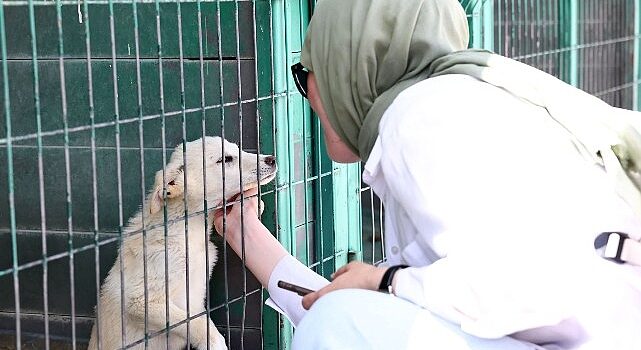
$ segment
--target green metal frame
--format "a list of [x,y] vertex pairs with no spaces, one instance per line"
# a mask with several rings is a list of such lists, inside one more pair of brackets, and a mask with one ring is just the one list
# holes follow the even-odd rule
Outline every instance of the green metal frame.
[[461,3],[468,15],[468,22],[470,30],[470,47],[489,50],[494,50],[494,0],[461,0]]
[[560,43],[564,50],[561,56],[561,79],[574,86],[579,86],[579,50],[578,46],[579,40],[579,24],[578,20],[579,12],[579,3],[576,1],[562,2],[559,2],[559,14],[561,22],[558,35],[561,38]]
[[570,73],[568,81],[571,85],[578,86],[579,82],[579,75],[578,69],[579,65],[578,44],[578,1],[570,1],[569,22],[568,20],[569,26],[570,39],[569,43],[570,50],[569,65]]
[[641,79],[641,10],[641,0],[635,0],[634,4],[635,8],[635,21],[635,28],[634,30],[635,34],[634,45],[634,70],[633,101],[633,110],[640,110],[641,103],[639,91],[639,86]]
[[[274,56],[275,106],[276,153],[287,157],[278,157],[280,170],[277,179],[277,197],[278,239],[290,253],[319,273],[327,277],[339,267],[354,259],[360,259],[362,255],[360,208],[360,164],[345,165],[332,162],[327,156],[318,119],[314,117],[307,101],[300,96],[289,73],[289,67],[300,60],[300,52],[313,4],[306,0],[273,0],[272,5],[272,35]],[[266,311],[264,315],[265,348],[289,348],[293,332],[292,326],[283,318],[270,311]],[[302,205],[306,213],[313,211],[313,226],[306,216],[304,223],[297,222],[296,211]],[[300,204],[296,189],[304,186],[304,202]],[[305,236],[297,235],[296,230],[305,230]],[[268,338],[277,335],[279,344]],[[303,179],[297,178],[296,173],[303,174]],[[278,329],[272,329],[271,323],[278,325]],[[311,251],[309,241],[313,239]]]

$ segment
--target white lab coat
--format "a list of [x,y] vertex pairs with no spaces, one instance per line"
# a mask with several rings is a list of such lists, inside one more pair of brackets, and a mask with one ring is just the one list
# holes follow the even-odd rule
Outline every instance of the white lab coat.
[[[395,294],[459,326],[462,332],[482,339],[497,338],[509,335],[513,338],[563,349],[641,349],[641,267],[614,264],[599,257],[593,246],[594,238],[603,231],[624,231],[639,241],[641,237],[641,224],[632,211],[614,192],[602,169],[587,163],[573,145],[568,134],[549,118],[545,110],[518,99],[509,93],[466,76],[449,75],[424,81],[402,92],[385,113],[379,127],[379,137],[364,170],[363,178],[384,202],[386,251],[389,264],[406,263],[413,267],[398,272]],[[296,325],[305,314],[298,297],[274,286],[279,279],[317,289],[328,282],[288,256],[277,265],[270,279],[269,290],[272,300]],[[581,106],[576,105],[576,113],[590,113]]]

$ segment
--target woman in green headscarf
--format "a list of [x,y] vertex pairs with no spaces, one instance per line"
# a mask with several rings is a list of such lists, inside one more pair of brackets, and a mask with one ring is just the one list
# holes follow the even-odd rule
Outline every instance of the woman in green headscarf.
[[[256,200],[247,200],[244,243],[247,265],[270,293],[270,303],[298,326],[294,343],[296,349],[440,348],[447,349],[641,349],[641,257],[636,255],[641,250],[640,139],[637,113],[619,110],[534,68],[485,51],[469,50],[466,14],[456,0],[320,0],[307,33],[300,64],[291,68],[295,83],[320,118],[330,158],[340,162],[365,161],[363,177],[385,204],[385,267],[352,262],[336,272],[331,283],[312,272],[287,253],[256,218]],[[233,249],[241,251],[240,209],[237,205],[228,215],[227,236]],[[282,279],[317,291],[301,298],[276,286]],[[220,233],[220,216],[216,221]]]

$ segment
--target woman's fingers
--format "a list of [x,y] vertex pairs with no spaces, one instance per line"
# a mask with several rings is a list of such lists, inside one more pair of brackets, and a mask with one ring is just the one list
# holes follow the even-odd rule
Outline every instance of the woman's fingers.
[[232,209],[231,207],[228,207],[224,209],[220,209],[216,210],[213,214],[214,218],[214,224],[216,231],[217,232],[222,235],[223,234],[222,229],[223,231],[223,217],[226,210],[228,216]]
[[307,310],[309,310],[314,303],[320,298],[326,294],[336,289],[337,289],[337,285],[332,283],[319,290],[315,292],[310,293],[303,297],[302,302],[303,307]]
[[335,272],[331,275],[332,279],[335,279],[344,273],[348,271],[351,267],[353,263],[348,263],[350,264],[345,265],[340,268]]
[[370,290],[376,291],[387,268],[378,267],[360,262],[352,262],[342,267],[333,274],[331,283],[318,291],[306,295],[302,300],[302,304],[305,309],[309,309],[317,300],[326,294],[335,290],[350,288]]
[[313,292],[303,297],[302,302],[303,308],[307,310],[309,310],[311,307],[319,297],[319,292]]
[[302,301],[304,309],[308,309],[320,298],[331,291],[347,288],[363,288],[362,280],[366,278],[365,274],[359,273],[357,267],[359,267],[361,263],[353,262],[342,267],[334,273],[332,277],[333,279],[330,284],[315,292],[309,294],[304,297]]
[[[234,202],[233,206],[235,211],[237,211],[239,215],[242,206],[243,209],[248,208],[256,209],[257,213],[259,209],[259,205],[258,203],[259,199],[257,195],[258,195],[258,189],[259,188],[255,187],[238,194],[235,196],[233,198],[230,202]],[[241,202],[241,195],[243,200]]]
[[[257,205],[258,200],[259,200],[257,196],[258,192],[258,188],[253,188],[238,194],[231,198],[228,202],[227,206],[228,206],[227,212],[228,216],[232,211],[236,211],[239,215],[241,207],[245,208],[253,205]],[[240,200],[242,195],[243,201]]]
[[254,187],[254,188],[249,189],[243,192],[243,195],[246,199],[247,197],[256,196],[258,193],[258,187]]
[[[247,191],[243,192],[244,201],[241,205],[246,214],[249,210],[253,214],[255,211],[255,216],[257,217],[261,215],[263,206],[262,200],[258,196],[258,189],[254,188]],[[240,211],[241,202],[237,203],[238,207],[234,208]]]
[[[226,212],[227,216],[227,230],[233,230],[240,219],[241,211],[243,211],[247,214],[252,212],[252,211],[256,213],[255,217],[257,218],[259,213],[262,213],[263,207],[262,202],[258,197],[258,188],[255,187],[234,196],[227,200],[225,208],[218,209],[213,213],[214,221],[217,232],[221,233],[224,213]],[[243,199],[241,204],[241,195]]]

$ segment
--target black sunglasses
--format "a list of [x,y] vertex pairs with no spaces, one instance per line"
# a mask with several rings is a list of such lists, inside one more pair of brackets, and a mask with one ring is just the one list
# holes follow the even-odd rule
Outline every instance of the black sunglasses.
[[298,90],[303,97],[307,98],[307,81],[309,72],[305,68],[300,62],[291,66],[291,70],[294,81]]

